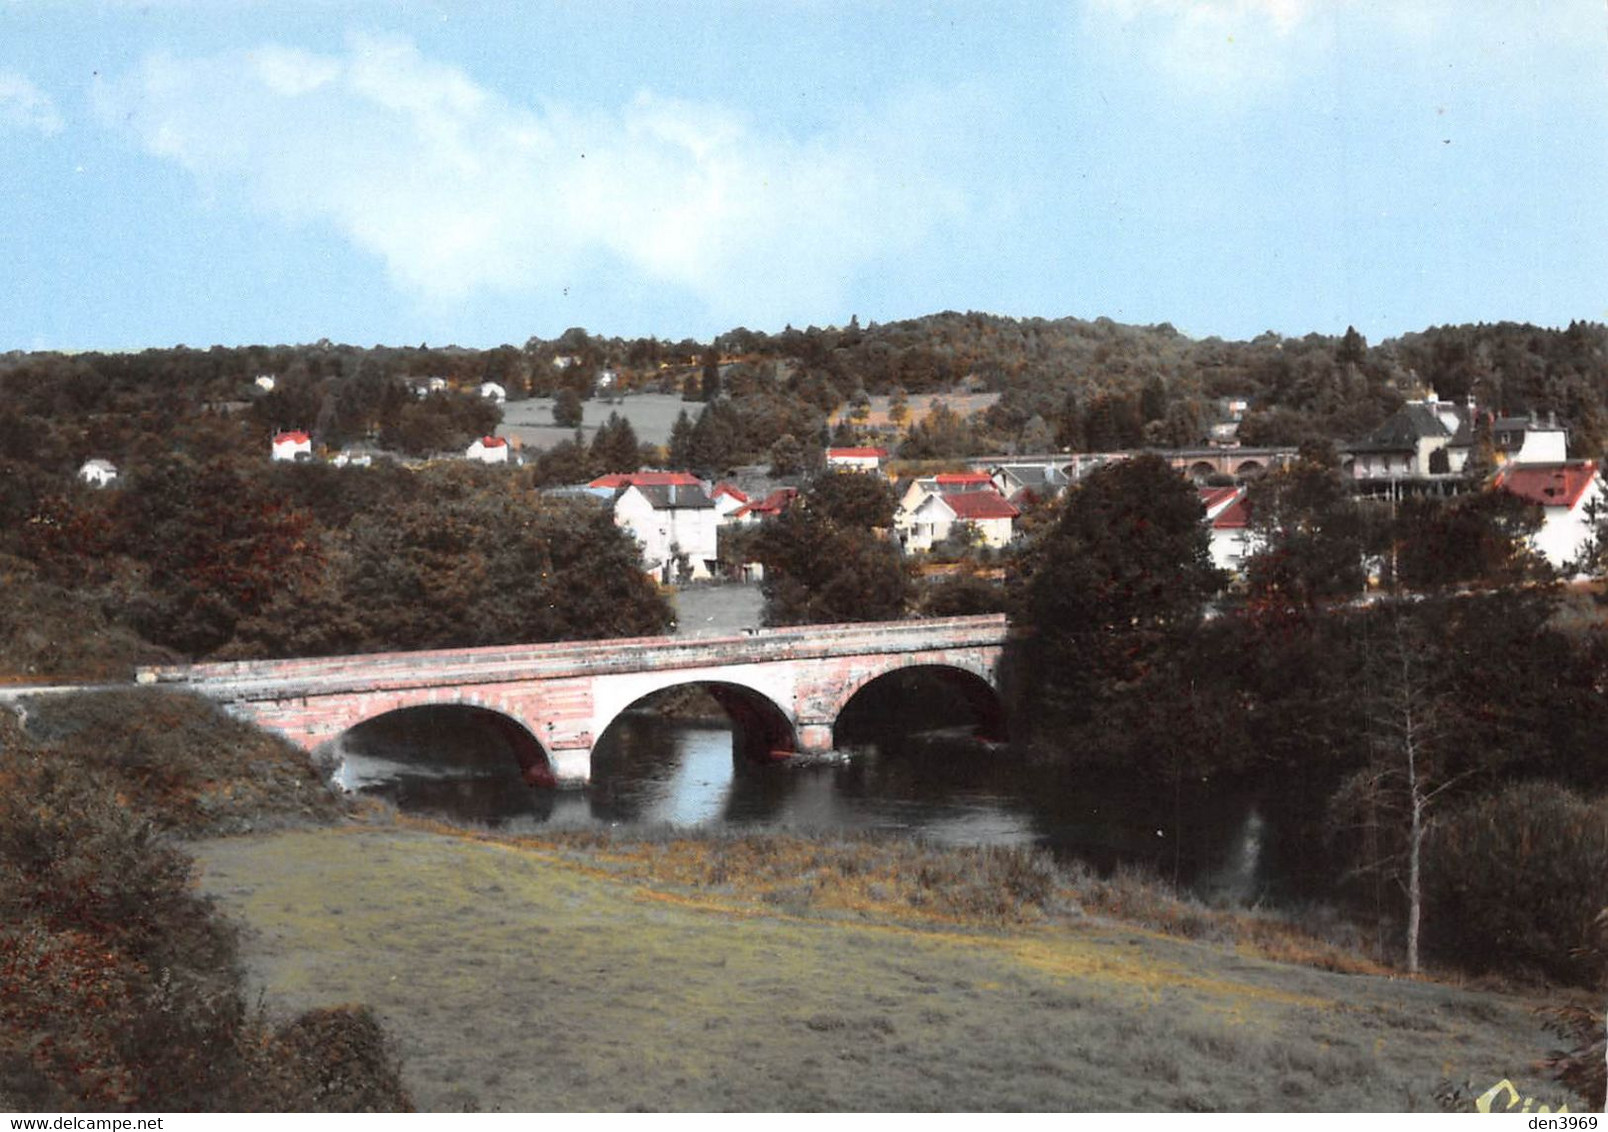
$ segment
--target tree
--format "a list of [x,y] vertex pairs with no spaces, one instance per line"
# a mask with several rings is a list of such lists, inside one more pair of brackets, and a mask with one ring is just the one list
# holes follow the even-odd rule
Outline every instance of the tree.
[[1449,703],[1437,687],[1425,642],[1410,621],[1398,614],[1383,645],[1378,670],[1382,678],[1366,699],[1369,748],[1367,764],[1347,777],[1330,803],[1337,818],[1365,831],[1363,858],[1356,871],[1360,874],[1376,871],[1400,884],[1408,903],[1404,942],[1408,972],[1419,971],[1424,898],[1423,849],[1437,805],[1445,793],[1473,771],[1451,772],[1443,737]]
[[590,450],[591,462],[603,472],[634,472],[639,468],[641,460],[640,446],[636,434],[629,421],[616,412],[611,412],[604,424],[599,427],[593,438]]
[[720,369],[720,354],[717,344],[711,343],[702,356],[699,399],[707,403],[715,401],[720,397],[722,390],[722,381]]
[[786,513],[764,524],[754,541],[752,552],[764,567],[765,620],[772,625],[887,620],[902,618],[911,596],[911,584],[896,543],[871,529],[875,525],[891,525],[894,502],[891,489],[880,477],[853,473],[821,475]]
[[1221,575],[1211,566],[1208,537],[1197,492],[1160,457],[1143,455],[1098,469],[1069,494],[1059,519],[1031,555],[1027,607],[1033,630],[1034,674],[1046,711],[1065,721],[1087,721],[1102,701],[1145,682],[1200,624],[1205,600],[1221,586]]
[[1414,590],[1431,591],[1475,583],[1501,585],[1548,578],[1552,572],[1546,561],[1533,551],[1530,540],[1541,524],[1541,509],[1506,491],[1481,491],[1447,501],[1431,498],[1408,499],[1401,504],[1396,533],[1397,575],[1403,584]]
[[1255,551],[1247,565],[1248,584],[1253,604],[1265,611],[1309,611],[1328,600],[1353,598],[1361,593],[1366,579],[1363,567],[1363,526],[1359,512],[1330,456],[1308,447],[1294,465],[1262,477],[1247,493]]
[[583,402],[579,393],[572,388],[567,387],[559,390],[555,398],[552,412],[555,425],[565,428],[576,428],[581,425],[584,414]]

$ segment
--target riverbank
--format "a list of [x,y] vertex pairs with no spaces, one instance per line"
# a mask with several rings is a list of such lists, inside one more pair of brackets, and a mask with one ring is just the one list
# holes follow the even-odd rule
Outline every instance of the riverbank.
[[[401,1050],[406,1082],[420,1110],[668,1109],[1433,1110],[1449,1084],[1466,1099],[1505,1078],[1551,1107],[1572,1100],[1529,1067],[1552,1046],[1526,1000],[1425,982],[1275,963],[1229,943],[1172,938],[1051,899],[975,905],[1000,876],[954,907],[901,895],[873,841],[861,863],[831,869],[864,877],[859,899],[825,896],[824,863],[786,857],[775,840],[606,842],[603,838],[508,839],[379,819],[368,823],[195,843],[204,888],[248,931],[243,957],[277,1011],[359,1000],[378,1012]],[[1033,890],[1033,872],[1003,859],[975,867],[1019,870],[1018,887]]]

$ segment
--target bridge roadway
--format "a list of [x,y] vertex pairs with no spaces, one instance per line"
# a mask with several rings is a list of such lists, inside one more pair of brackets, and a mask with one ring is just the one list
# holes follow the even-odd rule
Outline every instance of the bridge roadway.
[[738,748],[753,759],[831,750],[835,723],[847,703],[872,681],[902,669],[924,668],[972,705],[996,737],[1005,737],[998,673],[1008,631],[1004,615],[809,626],[751,631],[741,636],[697,639],[663,637],[141,668],[138,682],[188,689],[219,701],[233,714],[279,732],[310,751],[330,742],[358,724],[392,711],[452,704],[495,714],[515,747],[529,782],[579,785],[589,779],[592,748],[618,715],[652,693],[689,683],[704,687],[732,716]]

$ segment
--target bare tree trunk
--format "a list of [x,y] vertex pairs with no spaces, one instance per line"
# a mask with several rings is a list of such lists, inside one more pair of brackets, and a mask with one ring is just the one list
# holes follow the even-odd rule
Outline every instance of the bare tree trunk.
[[1421,849],[1424,833],[1423,800],[1415,785],[1412,800],[1412,812],[1408,869],[1408,894],[1409,904],[1407,930],[1407,965],[1409,973],[1417,973],[1419,969],[1419,943],[1422,907],[1421,874]]

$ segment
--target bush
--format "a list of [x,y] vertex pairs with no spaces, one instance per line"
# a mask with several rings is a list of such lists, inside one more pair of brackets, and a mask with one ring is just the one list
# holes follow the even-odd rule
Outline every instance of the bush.
[[1596,974],[1579,954],[1591,937],[1593,919],[1608,902],[1608,801],[1589,802],[1561,787],[1541,782],[1511,786],[1443,819],[1433,827],[1426,845],[1427,904],[1425,945],[1440,956],[1476,970],[1538,973],[1575,984],[1585,984]]

